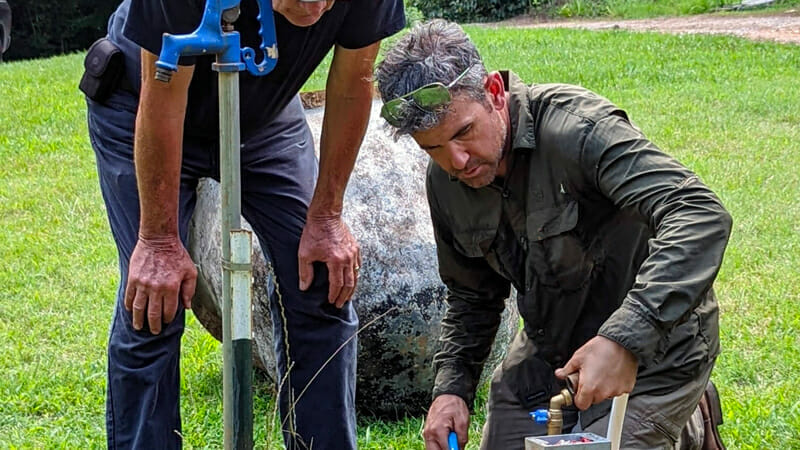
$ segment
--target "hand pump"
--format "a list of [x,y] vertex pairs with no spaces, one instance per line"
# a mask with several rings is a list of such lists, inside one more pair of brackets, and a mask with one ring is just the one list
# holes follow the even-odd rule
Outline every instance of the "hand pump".
[[181,56],[216,54],[216,61],[212,67],[218,72],[219,90],[220,165],[223,292],[223,383],[224,443],[225,449],[249,449],[253,447],[252,381],[252,236],[250,231],[242,229],[241,222],[239,71],[246,70],[257,76],[268,74],[277,63],[277,46],[271,0],[258,0],[262,58],[260,63],[255,63],[255,51],[250,48],[240,48],[240,34],[233,30],[233,23],[238,19],[240,0],[207,0],[200,25],[194,32],[184,35],[164,34],[155,76],[158,81],[169,82]]

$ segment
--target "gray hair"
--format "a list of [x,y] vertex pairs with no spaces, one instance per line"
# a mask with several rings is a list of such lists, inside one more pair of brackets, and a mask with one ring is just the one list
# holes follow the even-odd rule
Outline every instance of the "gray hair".
[[[384,102],[397,98],[425,85],[436,82],[448,84],[467,71],[455,86],[450,88],[451,95],[460,94],[486,104],[485,90],[483,85],[487,72],[476,47],[461,27],[456,24],[439,18],[416,25],[391,48],[377,67],[375,76],[380,94]],[[436,127],[447,114],[449,105],[444,105],[432,111],[426,111],[407,103],[399,118],[399,126],[393,132],[395,139],[406,134],[411,134]]]

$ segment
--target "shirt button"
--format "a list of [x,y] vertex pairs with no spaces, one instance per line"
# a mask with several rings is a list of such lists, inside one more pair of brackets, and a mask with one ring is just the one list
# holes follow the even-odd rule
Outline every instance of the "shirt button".
[[538,329],[537,328],[536,334],[541,337],[545,335],[545,330],[542,328]]
[[506,189],[502,191],[502,196],[504,199],[508,199],[510,196],[510,191]]

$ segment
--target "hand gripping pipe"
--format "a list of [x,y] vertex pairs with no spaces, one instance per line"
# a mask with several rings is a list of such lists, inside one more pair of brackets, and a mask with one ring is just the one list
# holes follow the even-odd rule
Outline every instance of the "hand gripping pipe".
[[258,0],[262,58],[261,63],[254,63],[255,50],[240,47],[240,35],[232,28],[239,15],[239,0],[207,0],[201,23],[194,32],[186,35],[163,35],[162,49],[156,65],[155,79],[164,82],[169,82],[181,56],[215,54],[217,59],[213,66],[219,77],[219,105],[221,213],[223,290],[223,381],[224,449],[249,449],[253,448],[252,377],[252,233],[241,228],[241,214],[239,72],[246,69],[255,76],[267,75],[277,63],[277,46],[271,0]]
[[[545,410],[541,409],[531,413],[532,416],[537,423],[547,423],[547,435],[561,435],[563,426],[563,416],[562,407],[573,405],[573,399],[579,382],[578,372],[568,375],[566,382],[567,387],[561,391],[558,395],[552,397],[550,401],[549,410]],[[620,446],[622,428],[624,420],[627,404],[629,394],[625,393],[618,396],[613,399],[609,422],[606,437],[610,442],[612,450],[619,450]]]

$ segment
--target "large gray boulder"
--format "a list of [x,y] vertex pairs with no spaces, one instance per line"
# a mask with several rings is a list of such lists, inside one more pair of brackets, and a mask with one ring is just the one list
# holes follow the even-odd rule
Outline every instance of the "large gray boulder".
[[[359,413],[387,417],[422,414],[429,404],[434,377],[432,358],[439,349],[440,322],[444,314],[446,289],[439,279],[435,246],[425,193],[424,178],[427,157],[409,137],[395,142],[383,128],[376,101],[365,140],[345,196],[345,219],[361,246],[363,262],[357,291],[353,298],[362,326],[385,314],[362,331],[358,338],[357,404]],[[198,202],[190,230],[190,253],[199,267],[200,280],[193,306],[194,313],[215,338],[221,339],[221,283],[218,184],[211,180],[203,180],[198,189]],[[254,260],[254,363],[274,381],[276,377],[272,340],[272,324],[269,313],[268,296],[272,288],[268,267],[256,240]],[[484,378],[501,359],[518,326],[518,317],[515,302],[509,299],[501,328],[484,373]],[[308,122],[318,143],[322,120],[322,108],[307,110]]]

